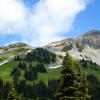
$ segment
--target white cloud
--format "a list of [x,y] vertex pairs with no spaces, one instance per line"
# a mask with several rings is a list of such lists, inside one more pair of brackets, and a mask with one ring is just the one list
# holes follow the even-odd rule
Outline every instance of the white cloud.
[[62,37],[63,39],[63,34],[64,32],[68,32],[72,29],[73,25],[73,23],[78,13],[85,10],[87,3],[88,5],[89,0],[41,0],[34,4],[33,5],[31,10],[26,6],[22,0],[0,0],[0,33],[3,34],[7,34],[12,33],[12,34],[16,33],[23,38],[22,39],[22,40],[36,46],[37,45],[44,45],[52,41],[61,39]]

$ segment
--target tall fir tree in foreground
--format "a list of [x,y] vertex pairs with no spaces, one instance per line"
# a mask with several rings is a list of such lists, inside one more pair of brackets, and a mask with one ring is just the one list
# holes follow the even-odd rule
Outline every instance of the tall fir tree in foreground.
[[59,100],[89,100],[91,99],[89,95],[88,94],[88,86],[85,75],[83,74],[79,68],[78,66],[77,68],[73,61],[70,55],[67,53],[63,61],[63,65],[62,63],[63,69],[61,73],[61,77],[59,81],[59,83],[60,83],[58,92],[56,94],[56,99]]

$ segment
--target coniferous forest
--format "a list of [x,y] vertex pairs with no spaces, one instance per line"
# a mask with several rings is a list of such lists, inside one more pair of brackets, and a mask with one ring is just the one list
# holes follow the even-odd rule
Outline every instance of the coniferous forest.
[[[96,69],[93,70],[97,70],[96,68],[99,67],[95,64],[91,62],[93,61],[85,61],[83,58],[80,62],[80,64],[76,64],[75,62],[69,54],[67,53],[63,60],[62,67],[60,71],[60,77],[55,79],[48,79],[48,82],[45,84],[44,80],[38,81],[39,74],[45,74],[45,76],[48,72],[48,68],[46,66],[51,63],[55,63],[57,58],[55,53],[52,53],[48,51],[45,49],[39,48],[37,48],[32,51],[32,52],[25,54],[27,55],[21,56],[19,55],[15,57],[14,62],[17,62],[17,66],[13,67],[9,74],[12,79],[12,81],[10,81],[6,82],[2,80],[4,79],[0,79],[0,100],[99,100],[100,98],[100,83],[97,78],[93,75],[92,74],[87,76],[82,70],[82,66],[83,68],[87,68],[90,65],[94,67],[91,67]],[[36,62],[35,67],[33,66],[33,62]]]

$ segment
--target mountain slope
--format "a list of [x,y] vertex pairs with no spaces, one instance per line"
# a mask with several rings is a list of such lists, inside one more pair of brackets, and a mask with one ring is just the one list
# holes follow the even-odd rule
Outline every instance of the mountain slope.
[[59,41],[54,42],[49,44],[46,46],[44,47],[51,51],[55,52],[56,54],[64,56],[66,53],[67,52],[69,52],[72,57],[77,59],[81,59],[83,58],[89,60],[93,60],[91,61],[95,62],[100,65],[100,52],[99,54],[100,50],[100,31],[96,30],[92,30],[79,37],[74,39],[72,38],[66,39]]
[[19,55],[27,52],[32,49],[34,48],[28,45],[29,44],[21,43],[15,43],[17,44],[12,44],[8,46],[2,47],[0,47],[0,62],[4,60],[8,59],[15,56],[15,55]]

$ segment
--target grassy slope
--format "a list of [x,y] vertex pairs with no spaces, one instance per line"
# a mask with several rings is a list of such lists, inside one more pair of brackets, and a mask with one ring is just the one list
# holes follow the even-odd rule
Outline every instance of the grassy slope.
[[20,48],[17,50],[9,51],[6,53],[4,55],[1,59],[0,57],[0,61],[7,59],[12,56],[14,55],[18,55],[20,52],[20,54],[25,53],[30,49],[24,48]]
[[[93,74],[96,78],[97,76],[97,78],[100,82],[100,68],[97,70],[94,69],[90,67],[84,68],[86,67],[82,68],[84,67],[80,68],[83,70],[81,71],[85,71],[83,72],[87,75]],[[80,61],[78,60],[72,59],[74,60],[76,64],[80,66]]]
[[[8,81],[12,82],[12,77],[11,79],[10,73],[12,69],[12,68],[17,66],[19,62],[15,61],[10,61],[12,62],[9,62],[1,66],[0,67],[0,78],[4,80],[5,82]],[[41,73],[37,74],[40,76],[38,76],[38,80],[34,81],[37,82],[39,82],[41,80],[45,82],[47,85],[48,80],[52,79],[56,79],[60,76],[60,72],[61,68],[57,69],[48,69],[48,66],[47,68],[47,73]],[[38,63],[36,62],[32,62],[32,66],[35,67],[35,65]],[[28,67],[30,63],[26,62],[24,62],[27,64]],[[22,70],[21,74],[24,74]],[[23,79],[23,77],[19,77],[22,79]]]
[[5,81],[12,81],[11,76],[10,78],[10,73],[13,67],[14,67],[18,64],[17,63],[12,61],[12,62],[7,63],[1,66],[0,67],[0,78],[4,80]]
[[[1,66],[0,67],[0,78],[4,80],[5,82],[8,81],[12,82],[12,77],[11,79],[10,73],[12,69],[12,68],[17,66],[19,62],[15,61],[10,61],[12,62],[9,62]],[[41,80],[45,82],[47,85],[48,80],[55,79],[59,78],[60,76],[60,74],[61,68],[55,69],[50,69],[47,67],[46,66],[47,70],[47,73],[39,73],[38,75],[38,79],[35,81],[36,83],[40,81]],[[100,79],[100,70],[95,70],[91,68],[82,68],[83,71],[84,69],[84,71],[87,75],[92,74],[98,78],[99,81]],[[38,63],[36,62],[32,62],[32,66],[35,67],[35,65]],[[28,67],[30,63],[26,62],[24,62],[27,64]],[[22,70],[21,74],[24,74]],[[23,79],[23,77],[19,77],[22,79]]]
[[87,75],[93,74],[96,78],[97,76],[97,78],[100,82],[100,68],[99,70],[95,70],[89,67],[90,68],[82,68],[86,74]]

